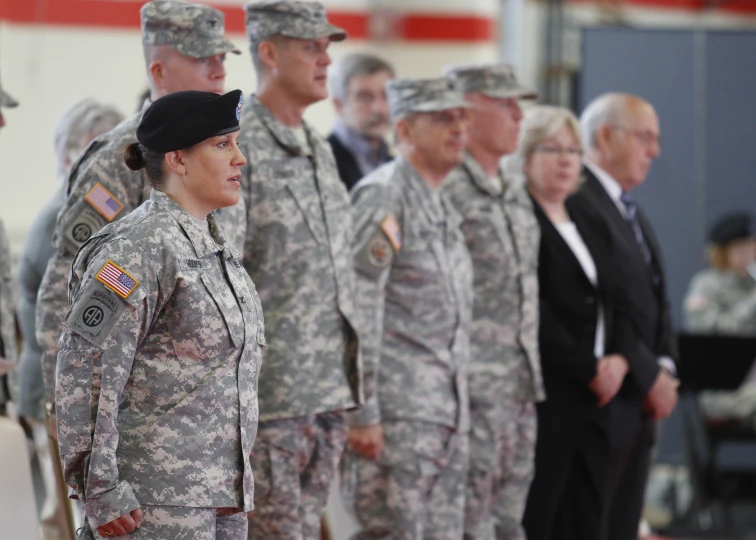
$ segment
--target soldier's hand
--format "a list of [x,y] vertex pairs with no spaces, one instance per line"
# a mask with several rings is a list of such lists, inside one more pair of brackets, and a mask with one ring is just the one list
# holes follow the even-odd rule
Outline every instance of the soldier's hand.
[[115,537],[121,535],[126,535],[132,532],[140,526],[143,518],[143,514],[142,509],[138,508],[108,523],[97,528],[98,533],[102,536],[107,537]]
[[644,404],[644,409],[655,419],[662,419],[669,416],[676,405],[678,400],[677,389],[680,382],[664,370],[661,369],[654,383],[646,396]]
[[353,451],[365,458],[374,460],[379,458],[383,448],[383,429],[381,424],[366,426],[355,426],[349,428],[348,437],[348,442]]

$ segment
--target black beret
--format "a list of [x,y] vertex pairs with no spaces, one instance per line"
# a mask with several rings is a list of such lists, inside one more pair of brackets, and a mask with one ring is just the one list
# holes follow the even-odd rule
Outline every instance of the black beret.
[[145,112],[136,133],[138,142],[147,149],[159,152],[168,152],[188,148],[209,138],[238,131],[243,99],[241,90],[234,90],[222,95],[199,91],[185,91],[169,94],[154,101]]
[[743,212],[727,215],[716,223],[712,229],[709,236],[709,240],[712,244],[724,246],[734,241],[751,238],[756,236],[756,222],[751,214]]

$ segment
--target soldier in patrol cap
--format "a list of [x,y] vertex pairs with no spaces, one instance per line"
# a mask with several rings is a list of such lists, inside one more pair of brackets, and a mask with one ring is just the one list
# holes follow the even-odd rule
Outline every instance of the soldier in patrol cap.
[[399,143],[397,158],[362,179],[351,193],[356,234],[353,250],[357,279],[356,299],[365,374],[365,406],[350,415],[349,441],[351,466],[344,466],[346,484],[354,483],[354,505],[357,518],[363,528],[357,538],[462,538],[468,455],[469,411],[467,385],[472,297],[472,266],[459,225],[462,219],[440,188],[447,175],[463,161],[469,106],[449,78],[419,80],[397,79],[386,84],[390,111]]
[[66,315],[57,368],[56,398],[59,440],[66,482],[74,489],[86,517],[84,537],[144,540],[214,539],[243,540],[247,535],[247,511],[252,510],[254,482],[249,457],[257,429],[257,380],[265,344],[262,308],[254,286],[243,267],[239,251],[226,238],[212,211],[238,202],[241,170],[246,160],[237,145],[242,92],[238,89],[225,95],[195,91],[176,92],[152,102],[135,133],[139,142],[129,145],[123,158],[131,170],[145,170],[153,189],[149,198],[129,215],[102,228],[76,253],[70,280],[72,307]]
[[[62,321],[68,307],[66,281],[74,254],[89,238],[105,225],[123,218],[148,198],[150,187],[140,172],[128,170],[121,158],[126,147],[136,141],[136,130],[144,109],[92,143],[73,166],[66,187],[67,200],[58,216],[53,239],[55,252],[47,267],[40,289],[37,307],[37,338],[44,351],[43,372],[48,399],[51,403],[54,391],[54,372]],[[224,37],[224,14],[214,8],[176,0],[157,0],[145,4],[140,10],[144,52],[152,99],[183,90],[198,90],[219,93],[223,91],[225,78],[224,59],[228,52],[239,53],[234,44]],[[220,210],[216,217],[232,243],[242,249],[244,212],[243,203]]]
[[473,104],[469,137],[463,164],[448,177],[443,189],[463,217],[462,228],[475,270],[475,294],[471,344],[470,387],[471,407],[470,467],[466,504],[466,538],[524,540],[521,521],[534,471],[536,428],[535,402],[544,400],[544,392],[538,348],[538,261],[540,230],[522,178],[504,172],[501,166],[502,157],[516,151],[522,113],[519,100],[537,98],[537,94],[519,83],[514,68],[504,64],[453,67],[446,73],[458,82],[468,101]]
[[[10,248],[8,239],[2,219],[0,219],[0,416],[5,415],[6,402],[10,399],[7,378],[5,374],[13,368],[16,360],[15,306],[13,296],[13,291]],[[6,124],[2,114],[2,108],[12,108],[18,106],[18,102],[5,92],[0,83],[0,129]]]
[[320,520],[346,439],[345,411],[360,404],[361,381],[353,307],[354,290],[350,246],[352,230],[348,195],[339,178],[330,145],[301,117],[308,106],[327,97],[328,48],[331,42],[344,40],[347,33],[329,23],[323,6],[315,2],[266,0],[246,4],[247,33],[258,82],[257,94],[248,98],[242,115],[240,143],[249,161],[242,178],[247,205],[247,222],[244,265],[257,286],[268,319],[270,340],[261,376],[260,395],[260,429],[252,460],[256,481],[255,511],[250,516],[250,539],[320,538]]

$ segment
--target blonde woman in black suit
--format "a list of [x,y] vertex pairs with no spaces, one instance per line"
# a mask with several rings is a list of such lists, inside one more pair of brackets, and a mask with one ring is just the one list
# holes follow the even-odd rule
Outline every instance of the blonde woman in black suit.
[[604,484],[610,446],[605,405],[616,395],[628,370],[625,323],[613,277],[611,240],[593,214],[570,206],[566,200],[580,185],[582,146],[577,118],[566,108],[541,106],[529,110],[522,124],[518,156],[541,230],[539,261],[540,314],[539,343],[547,400],[538,405],[538,432],[535,473],[523,522],[530,540],[597,540],[600,534],[601,494]]

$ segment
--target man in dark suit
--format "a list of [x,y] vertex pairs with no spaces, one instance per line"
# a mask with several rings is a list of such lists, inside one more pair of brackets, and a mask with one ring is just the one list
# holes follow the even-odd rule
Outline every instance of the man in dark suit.
[[612,447],[606,488],[603,497],[602,531],[604,540],[636,540],[655,435],[655,421],[667,417],[677,403],[677,382],[675,375],[676,342],[672,326],[660,249],[650,223],[632,197],[631,191],[644,182],[652,162],[660,154],[658,117],[650,104],[639,97],[625,94],[604,94],[588,105],[581,117],[581,128],[587,149],[585,163],[586,184],[573,198],[574,203],[598,210],[613,239],[623,301],[634,333],[634,354],[629,355],[630,370],[616,399],[610,403],[610,439]]
[[349,191],[363,177],[392,159],[385,138],[390,128],[389,111],[385,88],[386,83],[395,77],[393,67],[384,60],[374,55],[360,53],[346,56],[334,65],[329,72],[330,90],[338,117],[332,133],[327,139],[332,148],[341,180]]

